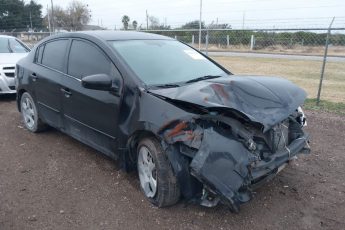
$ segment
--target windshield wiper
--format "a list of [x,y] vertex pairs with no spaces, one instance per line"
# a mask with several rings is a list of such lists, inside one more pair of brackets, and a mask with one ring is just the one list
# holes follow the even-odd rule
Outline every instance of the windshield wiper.
[[[186,83],[191,83],[200,81],[210,79],[222,77],[223,76],[217,75],[207,75],[197,78],[189,80],[185,82],[182,82],[182,85]],[[152,86],[160,88],[174,88],[181,87],[181,84],[172,83],[168,83],[166,84],[156,85],[152,85]]]
[[186,83],[191,83],[200,81],[204,80],[218,78],[222,76],[216,75],[206,75],[201,77],[200,77],[186,81]]
[[160,85],[154,85],[155,87],[162,88],[174,88],[182,86],[178,84],[162,84]]

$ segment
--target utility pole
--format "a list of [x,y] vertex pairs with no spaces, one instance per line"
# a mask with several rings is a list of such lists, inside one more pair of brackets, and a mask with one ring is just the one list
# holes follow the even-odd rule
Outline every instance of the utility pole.
[[242,25],[242,30],[244,30],[245,22],[245,12],[243,12],[243,16]]
[[202,16],[202,0],[200,0],[200,11],[199,26],[199,52],[201,49],[201,36],[202,22],[201,24]]
[[51,33],[51,28],[50,19],[49,8],[47,3],[47,13],[48,25],[49,33]]
[[53,0],[51,0],[52,16],[51,14],[52,18],[52,30],[54,34],[55,31],[55,24],[54,13],[54,9]]
[[146,9],[146,30],[148,30],[148,11]]
[[31,33],[33,29],[31,28],[33,28],[32,24],[32,20],[31,11],[30,9],[30,31]]

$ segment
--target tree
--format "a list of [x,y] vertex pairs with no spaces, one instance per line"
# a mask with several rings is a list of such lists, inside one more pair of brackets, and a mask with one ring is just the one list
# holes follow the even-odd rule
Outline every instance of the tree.
[[[54,17],[52,20],[52,12],[50,9],[49,12],[51,18],[51,22],[54,22],[54,27],[59,30],[60,29],[76,31],[84,29],[83,28],[85,24],[86,26],[91,19],[91,15],[87,5],[84,5],[82,2],[74,0],[69,5],[65,10],[61,7],[57,5],[54,6]],[[45,26],[48,27],[48,23],[47,16],[45,16],[44,21]]]
[[152,29],[157,29],[159,26],[159,19],[157,17],[153,16],[149,16],[149,28]]
[[133,29],[136,30],[138,25],[138,24],[136,20],[135,19],[132,23]]
[[[54,19],[51,18],[51,23],[54,22],[54,27],[57,29],[68,29],[68,25],[69,17],[66,11],[61,7],[57,5],[55,6],[54,7]],[[46,25],[48,26],[47,16],[46,18],[45,16],[45,23],[47,23]],[[51,10],[49,11],[50,17],[52,17],[52,12]]]
[[160,22],[158,18],[154,16],[150,16],[149,19],[149,29],[159,29],[163,30],[166,29],[170,29],[170,26],[164,25],[165,24],[160,24]]
[[122,17],[122,21],[124,29],[127,30],[128,28],[129,23],[130,19],[129,16],[125,15]]
[[29,3],[29,4],[24,5],[24,12],[23,17],[24,15],[24,20],[29,27],[33,30],[41,29],[43,25],[42,10],[42,5],[36,3],[35,1],[31,0]]
[[[28,4],[23,1],[19,0],[0,0],[0,30],[26,30],[31,27],[31,23],[34,30],[38,30],[43,28],[42,20],[42,6],[36,3],[35,1],[31,0]],[[31,14],[31,20],[29,19]]]
[[[184,29],[199,29],[199,20],[195,20],[190,22],[189,22],[182,26],[181,28]],[[205,26],[205,23],[203,22],[201,22],[201,28],[203,29],[207,28]]]
[[83,26],[83,25],[87,25],[91,18],[90,12],[88,8],[88,5],[84,5],[81,1],[73,0],[69,5],[67,9],[67,14],[69,19],[69,23],[68,24],[72,31],[73,30],[81,30]]
[[208,25],[208,28],[211,29],[230,29],[232,28],[231,25],[226,23],[222,24],[214,24],[212,23]]

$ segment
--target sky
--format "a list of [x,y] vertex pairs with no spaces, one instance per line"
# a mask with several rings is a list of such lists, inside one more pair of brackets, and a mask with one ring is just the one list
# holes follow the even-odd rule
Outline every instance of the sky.
[[[243,28],[247,29],[278,28],[310,28],[327,27],[333,17],[336,17],[333,27],[345,27],[345,0],[232,0],[202,0],[202,19],[206,24],[215,23],[227,23],[231,25],[233,29],[239,29]],[[92,19],[89,24],[98,25],[111,29],[120,29],[122,26],[121,19],[123,15],[128,15],[132,21],[136,20],[139,26],[146,28],[146,9],[149,16],[154,16],[160,20],[160,23],[169,25],[173,28],[180,26],[187,22],[199,19],[200,7],[200,0],[93,0],[83,0],[82,2],[87,5],[91,11]],[[58,5],[64,8],[68,6],[70,0],[53,0],[54,6]],[[42,14],[46,14],[47,5],[51,6],[51,0],[36,0],[36,2],[42,4],[44,9]]]

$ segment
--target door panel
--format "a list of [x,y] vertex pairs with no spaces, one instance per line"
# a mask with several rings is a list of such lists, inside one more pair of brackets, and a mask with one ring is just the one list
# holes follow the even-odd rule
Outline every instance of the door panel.
[[64,127],[66,131],[76,138],[88,144],[110,156],[115,157],[118,115],[119,111],[120,97],[115,95],[112,92],[87,89],[82,87],[81,80],[84,76],[103,73],[110,75],[114,81],[120,76],[115,67],[100,49],[91,43],[78,40],[72,42],[68,63],[68,75],[63,75],[63,85],[61,93],[62,97]]
[[32,72],[30,78],[32,78],[34,82],[34,87],[37,104],[39,113],[42,120],[50,125],[58,128],[62,128],[61,109],[60,84],[61,82],[62,74],[60,73],[42,66],[37,66],[35,72]]
[[69,41],[68,39],[61,39],[59,40],[54,40],[41,45],[37,50],[37,54],[35,58],[35,63],[33,71],[30,74],[30,79],[34,86],[34,93],[37,103],[40,116],[42,120],[50,125],[58,128],[62,128],[62,125],[60,87],[63,73],[66,69],[66,58]]
[[[108,155],[112,155],[116,147],[117,126],[119,97],[116,96],[108,92],[86,89],[82,87],[81,82],[68,76],[63,76],[64,87],[62,93],[62,100],[64,117],[63,119],[65,131],[74,137],[94,147]],[[67,95],[65,91],[68,91]]]

